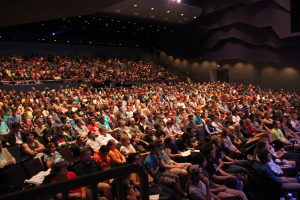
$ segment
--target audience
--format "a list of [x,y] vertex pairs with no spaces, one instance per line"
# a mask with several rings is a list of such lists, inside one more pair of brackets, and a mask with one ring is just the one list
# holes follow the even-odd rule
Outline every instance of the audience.
[[[300,168],[299,129],[300,98],[297,94],[283,91],[262,90],[259,86],[223,83],[204,83],[180,82],[177,75],[173,75],[164,68],[151,62],[140,62],[116,59],[104,59],[73,57],[36,57],[27,59],[16,56],[11,57],[1,57],[0,74],[2,81],[12,81],[33,80],[37,82],[44,80],[65,80],[89,82],[120,81],[154,81],[133,87],[122,87],[92,88],[83,83],[78,87],[63,89],[50,89],[26,91],[0,90],[0,130],[1,144],[5,147],[0,149],[1,166],[14,165],[15,161],[8,153],[11,148],[20,145],[23,154],[32,158],[39,157],[59,176],[55,180],[60,181],[95,172],[107,170],[128,163],[137,163],[144,166],[149,175],[150,185],[154,182],[156,192],[168,196],[165,191],[171,191],[182,198],[188,196],[197,199],[256,199],[257,191],[252,189],[259,185],[256,179],[263,177],[264,184],[278,188],[279,196],[284,196],[286,191],[297,192],[299,184],[296,178]],[[66,158],[57,152],[67,146],[71,148],[75,161],[70,167],[71,174],[62,167],[56,171],[55,166]],[[112,199],[113,179],[98,184],[99,192],[108,199]],[[128,196],[139,197],[138,188],[130,189],[131,183],[124,181]],[[79,199],[88,196],[88,190],[76,189]],[[130,179],[137,187],[140,181],[132,174]],[[262,193],[272,192],[271,188],[266,187]],[[160,80],[171,81],[162,84]],[[287,172],[293,169],[293,173]]]

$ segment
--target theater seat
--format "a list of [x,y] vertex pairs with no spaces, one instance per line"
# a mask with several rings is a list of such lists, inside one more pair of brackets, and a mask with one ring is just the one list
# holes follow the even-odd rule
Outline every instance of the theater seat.
[[30,160],[23,163],[23,166],[27,175],[28,178],[30,178],[35,175],[44,170],[45,170],[41,161],[39,158],[35,158],[35,159]]
[[10,153],[16,160],[16,164],[23,162],[30,159],[28,156],[26,156],[22,155],[20,145],[15,145],[11,147],[9,147],[7,148]]
[[21,189],[27,185],[24,182],[27,177],[23,167],[19,164],[20,165],[15,165],[11,167],[3,169],[0,172],[2,181],[9,186],[13,188],[13,190],[16,190]]

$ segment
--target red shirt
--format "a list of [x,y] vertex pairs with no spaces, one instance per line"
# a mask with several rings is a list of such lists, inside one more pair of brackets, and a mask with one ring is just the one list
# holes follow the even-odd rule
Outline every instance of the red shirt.
[[[68,171],[67,174],[67,180],[71,180],[72,179],[77,178],[77,176],[74,172]],[[80,194],[82,193],[81,188],[77,188],[75,189],[71,190],[70,189],[69,194],[81,193]],[[56,182],[60,182],[64,180],[64,179],[58,176],[56,176],[56,178],[55,176],[53,180],[54,184]]]

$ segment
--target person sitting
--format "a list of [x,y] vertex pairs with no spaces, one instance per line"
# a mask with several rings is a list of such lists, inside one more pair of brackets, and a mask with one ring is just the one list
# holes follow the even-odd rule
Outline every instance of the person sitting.
[[99,150],[93,153],[95,154],[92,156],[93,160],[95,160],[98,165],[103,171],[111,169],[111,159],[108,154],[109,154],[110,149],[106,146],[105,145],[101,146]]
[[257,156],[259,160],[259,161],[255,162],[254,165],[255,170],[256,169],[258,177],[260,177],[261,185],[265,186],[264,187],[264,191],[266,195],[267,196],[275,198],[279,198],[280,192],[285,191],[291,191],[289,192],[295,191],[300,192],[300,185],[297,180],[296,178],[279,177],[275,175],[274,174],[271,168],[268,163],[271,161],[271,155],[268,149],[267,148],[263,148],[259,150],[258,149]]
[[110,157],[112,162],[111,162],[113,166],[118,166],[122,164],[126,163],[126,159],[124,155],[122,155],[120,151],[116,148],[116,144],[114,140],[113,141],[112,139],[108,141],[107,146],[110,149],[109,154]]
[[130,154],[132,153],[136,153],[136,150],[135,149],[130,142],[130,139],[127,137],[121,137],[120,141],[122,145],[120,148],[120,152],[126,157]]
[[159,149],[156,145],[151,143],[149,146],[150,152],[150,154],[146,156],[145,161],[144,159],[144,164],[148,172],[154,179],[156,183],[160,183],[169,186],[176,191],[179,195],[183,197],[186,195],[183,191],[180,184],[179,177],[173,173],[161,167],[161,162],[158,156]]
[[7,149],[2,147],[2,143],[0,139],[0,169],[5,167],[6,166],[13,164],[16,164],[16,162],[15,158],[11,155]]
[[[78,162],[73,166],[73,169],[76,174],[76,175],[81,176],[92,173],[97,172],[98,172],[101,170],[99,166],[96,162],[96,161],[92,159],[91,155],[92,153],[90,147],[86,147],[82,149],[80,153],[80,158]],[[102,182],[98,183],[97,187],[99,191],[103,192],[104,196],[105,197],[109,200],[112,200],[110,183],[109,184],[105,182]]]
[[46,165],[48,168],[52,168],[53,165],[59,162],[62,162],[64,160],[59,152],[57,151],[56,150],[55,144],[53,142],[49,142],[46,146],[46,148],[44,158],[43,158],[46,164]]
[[[74,172],[70,171],[67,170],[68,164],[64,161],[60,161],[62,162],[55,163],[52,168],[50,174],[44,179],[43,184],[50,183],[55,183],[63,181],[75,179],[77,176]],[[70,199],[78,199],[85,200],[87,197],[87,188],[83,187],[79,188],[78,188],[70,190],[68,194]],[[62,195],[63,194],[59,193],[57,195],[56,193],[56,198],[61,199],[62,199]]]
[[23,133],[25,134],[26,140],[21,146],[23,153],[27,155],[32,158],[37,157],[38,157],[42,156],[45,149],[44,145],[39,142],[39,141],[35,139],[34,135],[31,131],[27,131]]

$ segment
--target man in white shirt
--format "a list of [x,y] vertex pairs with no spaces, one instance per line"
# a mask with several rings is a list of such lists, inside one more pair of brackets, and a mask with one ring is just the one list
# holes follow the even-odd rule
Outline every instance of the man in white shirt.
[[117,145],[118,141],[114,138],[110,135],[112,134],[107,133],[105,127],[100,127],[100,134],[97,138],[97,140],[99,140],[100,141],[102,145],[107,145],[108,141],[112,139],[114,140]]
[[300,132],[300,121],[297,119],[298,117],[296,113],[295,113],[291,115],[291,122],[290,122],[293,128],[298,132]]

